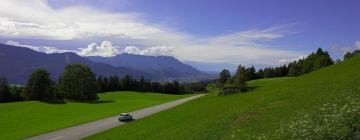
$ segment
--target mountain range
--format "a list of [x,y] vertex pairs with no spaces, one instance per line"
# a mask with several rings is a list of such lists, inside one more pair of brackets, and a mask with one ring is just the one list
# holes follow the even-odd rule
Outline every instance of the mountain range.
[[87,57],[89,59],[95,62],[99,62],[109,64],[113,66],[120,67],[124,67],[136,70],[141,71],[148,74],[156,74],[161,77],[175,77],[173,78],[185,77],[193,75],[201,75],[202,73],[196,69],[192,67],[181,62],[173,57],[169,56],[152,56],[138,55],[123,53],[124,54],[120,54],[113,57],[101,57],[97,56]]
[[143,76],[148,79],[156,81],[165,81],[174,80],[189,81],[209,79],[211,76],[204,74],[196,69],[179,61],[173,57],[167,56],[149,56],[126,54],[122,54],[112,57],[83,57],[71,52],[47,54],[26,48],[2,44],[0,44],[0,77],[6,77],[10,83],[17,84],[24,84],[31,73],[35,70],[40,68],[46,70],[50,73],[53,80],[57,81],[64,68],[67,64],[77,63],[84,64],[90,67],[93,72],[98,76],[102,75],[103,76],[118,75],[120,78],[126,75],[130,75],[136,78]]

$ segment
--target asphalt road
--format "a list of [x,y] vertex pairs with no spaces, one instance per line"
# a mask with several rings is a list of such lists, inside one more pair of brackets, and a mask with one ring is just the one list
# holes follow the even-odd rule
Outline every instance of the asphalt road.
[[[118,115],[116,116],[115,116],[87,123],[56,131],[44,134],[29,138],[26,140],[75,140],[83,138],[115,127],[122,125],[127,123],[121,122],[117,120]],[[134,118],[136,122],[136,119],[140,119],[161,111],[171,108],[186,102],[200,97],[204,95],[205,94],[199,94],[201,95],[197,95],[177,100],[162,104],[149,107],[131,112],[129,112]]]

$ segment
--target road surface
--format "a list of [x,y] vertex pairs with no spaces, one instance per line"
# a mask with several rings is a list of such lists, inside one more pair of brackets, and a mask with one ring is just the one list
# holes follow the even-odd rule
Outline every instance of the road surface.
[[[117,120],[117,116],[107,118],[75,126],[52,132],[40,135],[26,139],[27,140],[75,140],[83,138],[103,131],[119,126],[125,124],[125,122],[121,122]],[[134,116],[135,121],[136,119],[140,119],[161,111],[171,108],[186,102],[200,97],[204,95],[205,94],[199,94],[201,95],[197,95],[177,100],[162,104],[149,107],[131,112],[129,113]]]

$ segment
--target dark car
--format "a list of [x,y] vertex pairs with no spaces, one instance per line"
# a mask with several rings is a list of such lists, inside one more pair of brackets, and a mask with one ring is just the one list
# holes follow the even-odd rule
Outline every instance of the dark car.
[[123,113],[119,115],[118,120],[121,121],[129,121],[133,120],[133,116],[128,113]]

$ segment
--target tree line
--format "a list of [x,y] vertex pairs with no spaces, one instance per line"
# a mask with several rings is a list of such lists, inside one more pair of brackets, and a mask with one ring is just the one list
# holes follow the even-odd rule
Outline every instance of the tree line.
[[129,91],[152,92],[171,94],[187,94],[197,92],[206,92],[206,84],[199,83],[181,84],[177,81],[161,83],[157,82],[151,82],[150,80],[146,80],[143,76],[138,80],[128,75],[121,78],[117,76],[100,76],[96,78],[94,73],[86,65],[78,64],[68,64],[65,68],[57,83],[51,80],[50,75],[47,71],[40,69],[34,71],[30,76],[25,86],[10,86],[5,78],[0,78],[0,102],[8,102],[28,100],[35,100],[47,102],[62,102],[65,100],[63,99],[82,102],[85,101],[96,101],[98,98],[97,93],[101,92],[120,91]]
[[127,75],[122,78],[120,78],[117,75],[106,77],[100,75],[97,79],[97,81],[99,88],[99,92],[123,91],[132,91],[149,92],[153,92],[171,94],[184,94],[191,93],[190,91],[186,90],[184,85],[182,85],[177,81],[163,83],[157,82],[153,82],[149,80],[146,80],[143,75],[139,80],[138,80],[129,75]]
[[343,59],[346,60],[348,60],[355,56],[360,54],[360,50],[356,50],[352,52],[346,52]]
[[278,67],[269,67],[262,69],[256,70],[253,66],[246,68],[245,66],[239,65],[236,71],[235,75],[232,76],[229,70],[223,69],[219,74],[219,78],[218,82],[221,89],[220,95],[225,95],[230,93],[234,93],[246,90],[246,82],[252,80],[266,78],[282,77],[291,76],[289,77],[299,76],[328,66],[334,64],[334,62],[330,56],[327,51],[323,51],[320,47],[317,51],[312,53],[305,58],[300,59],[292,62],[287,65],[283,65]]
[[29,100],[34,100],[48,102],[58,103],[64,101],[64,99],[76,101],[94,101],[98,99],[97,92],[97,85],[95,75],[87,66],[80,64],[70,64],[65,67],[63,72],[59,79],[58,84],[51,80],[50,75],[46,70],[40,69],[35,70],[29,77],[27,82],[24,87],[18,86],[12,86],[10,87],[6,79],[7,78],[0,78],[0,102],[7,102]]

